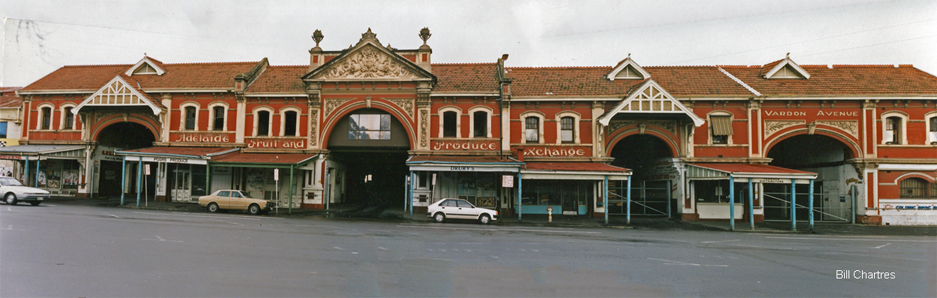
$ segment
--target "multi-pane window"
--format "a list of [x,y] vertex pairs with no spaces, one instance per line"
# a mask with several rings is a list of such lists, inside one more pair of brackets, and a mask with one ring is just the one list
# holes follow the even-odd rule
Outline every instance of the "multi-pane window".
[[473,126],[474,133],[474,137],[478,138],[482,138],[487,137],[488,121],[487,112],[483,111],[477,111],[473,113],[474,122]]
[[901,144],[901,138],[902,118],[898,117],[887,117],[885,125],[883,138],[887,144]]
[[540,119],[537,117],[526,117],[525,120],[525,138],[526,142],[530,143],[534,143],[539,142],[539,135]]
[[574,143],[574,119],[576,118],[570,117],[562,117],[560,120],[560,135],[562,143]]
[[212,129],[218,131],[224,130],[225,118],[225,106],[214,106],[213,109],[213,125]]
[[900,197],[904,199],[937,199],[937,182],[933,183],[929,183],[925,180],[918,178],[907,178],[909,179],[902,180],[900,184]]
[[453,111],[447,111],[443,113],[443,137],[457,137],[457,120],[458,114]]
[[257,114],[257,136],[269,136],[270,132],[269,130],[270,118],[270,111],[259,111]]
[[936,116],[929,118],[929,140],[931,145],[937,144],[937,116]]
[[64,118],[63,129],[73,129],[74,125],[74,114],[72,113],[73,109],[73,107],[66,107],[64,110],[65,116],[64,114]]
[[51,111],[52,111],[51,107],[43,107],[41,110],[41,127],[40,129],[46,130],[50,129],[51,125]]
[[197,111],[196,107],[190,106],[184,108],[185,114],[184,130],[193,130],[195,129],[196,121],[196,115]]
[[353,114],[349,119],[350,124],[348,138],[355,140],[391,140],[391,135],[390,127],[391,120],[390,115],[384,114]]
[[284,136],[297,136],[297,111],[288,111],[284,113]]

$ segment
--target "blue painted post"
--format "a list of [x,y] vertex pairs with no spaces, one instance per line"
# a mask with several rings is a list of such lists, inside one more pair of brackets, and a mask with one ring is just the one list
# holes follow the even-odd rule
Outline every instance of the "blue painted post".
[[518,171],[518,178],[517,182],[518,186],[517,205],[518,219],[519,222],[522,221],[522,173]]
[[730,200],[729,204],[730,210],[730,230],[733,231],[735,230],[735,218],[734,201],[735,197],[734,186],[734,177],[730,175],[729,178],[730,185],[729,186],[729,190],[730,194],[729,198]]
[[603,188],[604,188],[603,201],[603,205],[605,209],[604,214],[604,221],[607,226],[609,222],[609,216],[608,197],[609,193],[608,188],[608,176],[606,175],[604,179],[604,183]]
[[411,221],[413,218],[413,192],[415,183],[416,185],[413,171],[410,171],[410,182],[408,190],[409,190],[409,197],[408,202],[409,210],[409,214]]
[[23,181],[23,184],[28,186],[29,168],[29,157],[27,156],[25,156],[25,165],[24,169],[25,169],[24,177],[25,181]]
[[809,183],[808,207],[808,231],[813,232],[814,230],[814,216],[813,212],[814,194],[814,179],[811,179]]
[[631,208],[630,204],[631,200],[631,177],[628,177],[627,182],[627,197],[626,195],[627,201],[627,210],[626,221],[627,225],[630,225],[631,212]]
[[795,180],[791,178],[791,219],[792,231],[796,231],[796,199]]
[[143,172],[142,173],[143,167],[142,157],[143,156],[139,157],[138,170],[137,191],[137,201],[136,206],[140,207],[140,200],[142,180],[142,176]]
[[748,182],[748,187],[749,191],[748,198],[748,210],[750,225],[751,229],[754,230],[754,218],[753,209],[754,211],[753,204],[753,198],[754,194],[753,187],[753,179],[749,177]]
[[126,157],[125,157],[123,158],[122,159],[122,172],[121,191],[120,189],[121,195],[121,205],[122,207],[125,203],[124,199],[125,195],[124,191],[126,188]]
[[39,177],[39,171],[41,159],[40,160],[38,155],[37,157],[36,166],[36,174],[35,172],[36,178],[34,183],[34,187],[38,187]]

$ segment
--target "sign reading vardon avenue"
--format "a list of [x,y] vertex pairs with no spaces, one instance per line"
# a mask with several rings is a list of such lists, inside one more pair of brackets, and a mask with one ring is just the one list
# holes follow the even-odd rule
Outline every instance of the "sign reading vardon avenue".
[[[821,117],[825,116],[828,117],[856,117],[860,116],[859,111],[847,111],[825,110],[818,110],[815,115]],[[784,116],[805,117],[808,113],[812,114],[814,113],[802,110],[765,110],[765,116]]]

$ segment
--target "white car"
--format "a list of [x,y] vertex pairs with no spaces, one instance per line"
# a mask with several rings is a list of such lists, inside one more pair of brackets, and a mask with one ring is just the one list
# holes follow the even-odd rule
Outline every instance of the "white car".
[[34,206],[37,206],[44,201],[48,200],[50,196],[49,192],[41,189],[25,186],[19,181],[11,177],[0,177],[0,195],[7,204],[11,205],[15,205],[19,202],[27,202]]
[[438,201],[430,205],[427,210],[427,217],[433,218],[437,222],[442,222],[448,219],[457,219],[478,220],[482,225],[498,219],[498,212],[490,209],[476,207],[467,201],[462,199],[454,199],[450,198]]

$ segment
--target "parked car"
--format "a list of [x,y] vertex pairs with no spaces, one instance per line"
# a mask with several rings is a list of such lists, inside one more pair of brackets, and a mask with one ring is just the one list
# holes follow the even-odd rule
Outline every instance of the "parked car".
[[478,220],[482,225],[498,219],[498,212],[494,210],[477,207],[465,200],[448,198],[440,200],[428,206],[427,217],[433,218],[437,222],[442,222],[448,219],[457,219]]
[[250,198],[246,196],[238,190],[219,190],[207,196],[202,196],[198,198],[199,205],[207,208],[209,212],[217,212],[221,210],[236,210],[247,211],[251,214],[259,214],[264,213],[270,210],[275,206],[275,202],[259,199]]
[[0,194],[5,202],[10,205],[15,205],[19,202],[27,202],[34,206],[37,206],[44,201],[48,200],[50,196],[49,192],[41,189],[25,186],[19,181],[11,177],[0,177]]

